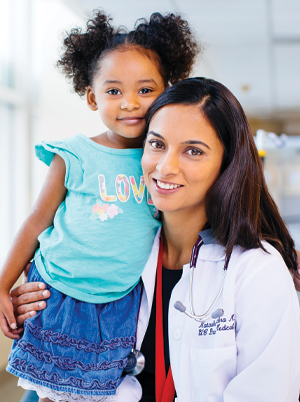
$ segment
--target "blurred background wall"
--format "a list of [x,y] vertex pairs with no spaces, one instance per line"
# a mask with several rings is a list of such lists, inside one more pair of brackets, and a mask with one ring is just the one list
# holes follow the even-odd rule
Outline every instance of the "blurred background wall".
[[[34,144],[42,139],[52,140],[70,136],[80,132],[88,136],[93,136],[105,130],[97,114],[87,108],[85,101],[71,91],[71,87],[60,74],[55,65],[60,53],[61,42],[65,31],[75,26],[84,26],[87,16],[93,9],[102,8],[113,17],[115,25],[122,24],[132,29],[137,18],[148,17],[155,11],[180,13],[189,21],[204,49],[193,71],[193,76],[205,76],[221,81],[236,95],[247,113],[254,136],[258,129],[288,135],[288,142],[281,148],[277,148],[273,140],[266,136],[264,147],[267,153],[265,162],[266,176],[270,189],[300,250],[300,4],[299,0],[154,0],[147,2],[132,0],[123,1],[119,0],[0,0],[0,254],[1,264],[16,231],[28,213],[43,181],[47,168],[34,157]],[[5,368],[10,342],[0,334],[0,372]],[[0,390],[2,385],[0,376]]]

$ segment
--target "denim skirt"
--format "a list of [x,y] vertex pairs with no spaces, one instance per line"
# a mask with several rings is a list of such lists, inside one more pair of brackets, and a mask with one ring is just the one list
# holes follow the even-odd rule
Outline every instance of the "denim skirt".
[[[28,320],[24,324],[24,333],[20,339],[14,341],[8,362],[7,371],[23,379],[35,384],[50,388],[52,390],[84,395],[114,395],[118,386],[123,381],[122,372],[127,363],[127,358],[136,341],[136,330],[141,291],[141,281],[132,291],[121,299],[106,304],[94,304],[80,301],[63,294],[46,283],[46,288],[51,292],[51,296],[47,302],[47,307]],[[29,282],[44,282],[33,261],[28,278]]]

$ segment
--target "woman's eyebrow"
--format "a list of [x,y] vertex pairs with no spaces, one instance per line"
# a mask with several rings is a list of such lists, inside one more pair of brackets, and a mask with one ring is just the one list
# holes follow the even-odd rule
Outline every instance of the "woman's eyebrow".
[[161,139],[164,139],[164,137],[159,134],[154,132],[155,131],[150,131],[146,134],[148,135],[151,134]]
[[[201,141],[197,140],[187,140],[189,141],[181,142],[181,144],[194,145],[198,145],[196,144],[202,145],[206,147],[211,150],[211,148],[205,143]],[[153,131],[149,131],[147,134],[147,135],[151,134],[159,138],[164,140],[164,137],[161,135]]]
[[195,145],[200,144],[198,145],[202,145],[206,147],[211,150],[211,148],[205,143],[201,141],[197,140],[189,140],[181,143],[182,144]]

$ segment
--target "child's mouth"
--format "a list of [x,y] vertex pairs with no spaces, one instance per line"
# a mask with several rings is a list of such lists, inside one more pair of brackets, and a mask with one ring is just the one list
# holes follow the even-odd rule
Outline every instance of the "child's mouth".
[[144,121],[144,117],[139,117],[131,116],[133,117],[128,117],[119,119],[121,122],[127,125],[133,125],[138,124]]

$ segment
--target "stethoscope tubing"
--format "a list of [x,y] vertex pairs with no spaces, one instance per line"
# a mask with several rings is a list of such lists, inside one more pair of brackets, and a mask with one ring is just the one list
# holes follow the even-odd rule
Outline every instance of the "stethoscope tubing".
[[212,318],[211,314],[210,314],[220,297],[222,293],[224,286],[225,279],[227,271],[228,270],[224,270],[224,272],[222,280],[221,285],[215,298],[210,306],[205,313],[198,315],[195,312],[193,301],[193,289],[194,269],[196,267],[191,267],[190,270],[190,312],[188,316],[199,322],[202,322]]
[[188,312],[185,307],[181,302],[177,301],[174,306],[178,311],[185,313],[189,317],[196,321],[201,322],[205,321],[211,318],[216,318],[221,317],[224,313],[223,309],[219,308],[215,312],[211,313],[213,309],[220,297],[223,291],[228,266],[229,262],[229,258],[226,259],[224,267],[224,273],[220,287],[215,298],[210,306],[204,314],[196,315],[193,300],[193,289],[194,275],[194,271],[198,257],[199,251],[201,247],[204,243],[200,235],[198,235],[198,238],[193,248],[192,253],[190,264],[189,283],[189,297],[190,311]]

